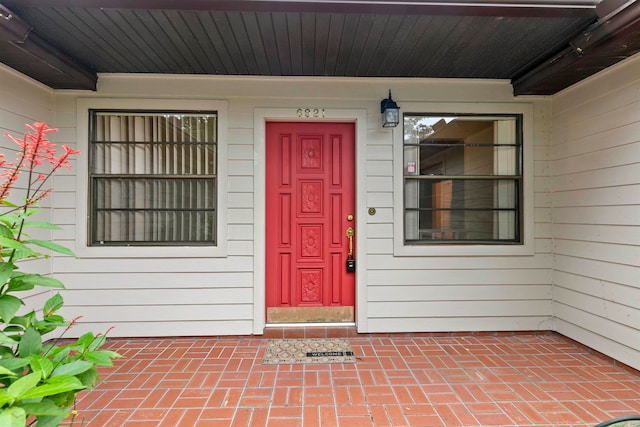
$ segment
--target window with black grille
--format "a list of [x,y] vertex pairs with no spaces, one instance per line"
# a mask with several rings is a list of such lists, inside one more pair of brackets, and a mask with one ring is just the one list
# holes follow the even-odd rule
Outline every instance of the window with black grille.
[[450,243],[484,244],[507,243],[522,244],[522,119],[522,115],[440,114],[416,114],[404,114],[404,173],[404,240],[407,245]]
[[179,245],[216,245],[217,173],[217,145],[218,121],[216,112],[171,111],[90,110],[89,161],[89,229],[89,244],[94,246],[141,245],[156,246]]

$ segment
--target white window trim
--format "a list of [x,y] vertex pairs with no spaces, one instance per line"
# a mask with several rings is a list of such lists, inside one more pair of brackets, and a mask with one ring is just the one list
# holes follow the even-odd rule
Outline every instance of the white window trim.
[[[76,230],[75,253],[78,258],[114,258],[118,257],[135,258],[226,257],[227,253],[227,148],[228,106],[226,101],[212,100],[143,99],[117,98],[78,98],[77,103],[77,125],[76,129],[78,146],[81,153],[78,157],[76,179],[77,187]],[[155,110],[188,111],[186,110],[217,111],[218,119],[218,150],[216,246],[120,246],[100,247],[87,245],[88,237],[89,206],[88,195],[89,109]]]
[[523,218],[521,234],[523,240],[523,244],[466,244],[462,243],[452,244],[441,243],[430,245],[405,245],[404,240],[404,186],[403,165],[404,161],[403,148],[404,141],[403,129],[400,125],[393,130],[394,167],[394,256],[516,256],[533,255],[535,250],[534,243],[534,138],[533,107],[531,104],[513,103],[439,103],[402,102],[402,113],[415,113],[444,114],[448,113],[471,114],[522,114],[523,118],[522,152],[523,160],[523,190],[521,211]]

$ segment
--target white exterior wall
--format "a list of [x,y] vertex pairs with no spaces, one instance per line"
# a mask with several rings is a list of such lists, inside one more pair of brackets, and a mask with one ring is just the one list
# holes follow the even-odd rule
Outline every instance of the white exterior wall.
[[[357,260],[357,324],[359,332],[414,331],[547,330],[551,328],[551,257],[547,154],[549,143],[549,100],[515,100],[508,82],[401,79],[257,78],[240,77],[101,75],[97,93],[56,92],[58,123],[66,142],[86,153],[86,142],[77,142],[79,120],[78,105],[122,100],[124,106],[139,99],[159,109],[172,100],[216,101],[226,103],[226,150],[221,150],[220,160],[228,172],[222,185],[228,210],[222,226],[227,235],[220,248],[208,252],[170,251],[152,253],[149,248],[120,248],[108,254],[83,246],[83,219],[78,210],[86,209],[86,167],[79,161],[80,176],[57,181],[56,222],[64,224],[64,231],[55,233],[59,242],[75,248],[78,258],[55,257],[54,272],[70,289],[65,293],[67,316],[84,316],[72,334],[115,327],[110,336],[134,336],[260,334],[264,327],[264,120],[298,120],[297,109],[324,109],[326,120],[356,120],[357,160],[356,256]],[[528,138],[525,144],[528,199],[525,203],[527,245],[455,249],[421,254],[399,248],[394,220],[402,208],[395,195],[402,167],[398,143],[401,127],[393,131],[381,128],[379,106],[390,87],[403,112],[409,107],[450,113],[450,108],[472,112],[526,112]],[[373,217],[366,213],[371,206],[378,210]]]
[[552,189],[554,252],[553,294],[554,328],[559,332],[633,367],[640,369],[640,54],[629,59],[553,97],[553,180]]
[[[16,158],[17,145],[4,136],[8,133],[20,139],[25,132],[25,124],[32,124],[36,122],[45,122],[51,127],[55,127],[54,94],[52,90],[1,64],[0,65],[0,151],[4,154],[6,162],[14,162]],[[27,304],[26,311],[41,307],[51,294],[50,290],[46,288],[37,288],[28,292],[22,292],[15,295],[24,299]],[[50,259],[21,261],[21,270],[33,273],[48,274],[52,267]],[[39,220],[50,221],[51,217],[50,207],[54,196],[51,195],[40,202]],[[8,200],[15,203],[20,203],[25,195],[21,192],[23,179],[19,179]],[[50,239],[51,235],[49,231],[42,229],[34,231],[38,238]],[[50,140],[56,142],[57,134],[48,134]],[[62,174],[69,171],[65,170]]]

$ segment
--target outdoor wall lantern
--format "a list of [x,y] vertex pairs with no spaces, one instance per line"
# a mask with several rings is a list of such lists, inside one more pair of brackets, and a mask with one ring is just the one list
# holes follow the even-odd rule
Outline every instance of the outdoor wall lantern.
[[391,93],[390,89],[388,98],[381,101],[382,127],[396,127],[399,123],[399,108],[397,104],[392,100]]

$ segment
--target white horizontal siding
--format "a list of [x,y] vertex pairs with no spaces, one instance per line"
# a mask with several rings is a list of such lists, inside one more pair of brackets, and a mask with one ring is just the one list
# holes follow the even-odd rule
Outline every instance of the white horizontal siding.
[[[252,304],[222,304],[213,306],[209,304],[186,304],[138,305],[120,302],[113,305],[103,305],[93,308],[84,304],[81,308],[83,314],[70,305],[63,308],[67,318],[72,318],[76,315],[86,315],[87,311],[92,310],[90,314],[91,323],[104,323],[111,322],[115,325],[122,322],[150,322],[158,320],[177,322],[201,321],[252,320]],[[172,334],[175,334],[175,328],[173,328]],[[183,331],[180,335],[187,335]],[[151,329],[148,333],[154,333]]]
[[568,273],[583,277],[589,277],[598,280],[603,280],[616,283],[627,284],[635,290],[638,277],[638,269],[637,265],[627,265],[619,264],[611,265],[610,263],[592,259],[569,256],[557,255],[555,258],[555,266],[553,274],[554,283],[557,283],[558,277],[558,273]]
[[547,300],[526,300],[505,302],[499,301],[483,301],[470,299],[463,301],[413,301],[400,304],[393,304],[389,302],[371,302],[368,307],[372,318],[417,318],[421,317],[450,318],[466,318],[500,317],[509,318],[546,315],[551,319],[551,307]]
[[[112,289],[116,290],[137,289],[152,290],[156,289],[211,288],[253,288],[253,277],[252,272],[225,272],[221,271],[209,272],[177,272],[173,273],[165,271],[142,272],[138,271],[128,273],[124,276],[121,271],[112,271],[110,272],[101,272],[87,273],[83,272],[65,273],[57,273],[56,277],[65,283],[67,288],[78,290],[91,290]],[[122,280],[123,276],[126,280]]]
[[552,153],[554,177],[552,189],[554,253],[553,306],[556,330],[633,367],[640,368],[640,56],[635,56],[554,97],[553,102],[554,117],[553,121],[554,137]]
[[369,319],[370,328],[379,332],[387,332],[391,333],[400,331],[409,332],[422,332],[426,331],[433,332],[470,331],[523,331],[550,330],[553,325],[549,315],[529,316],[518,315],[514,316],[479,316],[465,315],[457,317],[447,317],[425,316],[424,311],[420,316],[413,318],[388,318],[382,317]]
[[[629,286],[605,279],[606,273],[601,274],[604,277],[595,278],[588,275],[568,273],[559,271],[554,271],[555,278],[563,283],[563,288],[553,287],[558,296],[563,291],[581,293],[596,298],[603,307],[608,303],[614,303],[626,306],[630,308],[637,307],[640,303],[640,295],[633,286]],[[569,302],[569,299],[564,300]]]
[[[614,268],[618,264],[624,264],[637,267],[640,256],[640,247],[623,244],[616,244],[604,243],[596,241],[574,240],[566,240],[558,238],[555,241],[555,251],[556,255],[562,255],[579,257],[595,261],[603,261],[608,263],[609,268]],[[561,265],[558,265],[558,269],[561,269]]]
[[[51,127],[55,127],[54,118],[54,98],[53,91],[38,83],[8,68],[4,64],[0,64],[0,151],[5,155],[4,160],[13,163],[18,146],[4,136],[7,132],[17,138],[21,138],[26,130],[24,125],[36,122],[45,122]],[[40,308],[52,294],[50,288],[36,288],[30,291],[14,294],[23,299],[27,305],[20,311],[25,312]],[[20,261],[20,269],[26,272],[46,275],[50,273],[52,268],[50,259],[40,259],[38,260],[26,260]],[[41,201],[37,220],[42,221],[51,221],[50,207],[52,195]],[[25,180],[21,177],[9,195],[8,201],[19,203],[24,199],[24,189],[19,186]],[[50,239],[52,235],[50,230],[25,230],[40,239]],[[59,140],[58,133],[48,134],[49,139],[56,144]]]
[[478,286],[496,284],[508,285],[531,284],[549,284],[551,280],[551,272],[547,269],[519,269],[509,268],[501,269],[493,268],[470,270],[462,268],[453,270],[439,269],[420,269],[420,263],[416,262],[412,269],[399,270],[369,270],[368,275],[370,286],[385,286],[389,283],[408,285],[423,285],[427,286],[432,284],[445,285],[453,285],[466,284]]
[[[146,289],[140,289],[127,287],[127,304],[141,306],[183,305],[209,305],[214,304],[223,306],[244,303],[251,298],[252,288],[230,288],[214,287],[182,288],[177,293],[174,288],[162,289],[154,289],[153,293]],[[86,305],[90,306],[117,305],[122,304],[117,294],[113,289],[101,290],[70,290],[65,293],[65,301],[68,306]],[[194,304],[195,300],[201,304]]]
[[251,271],[252,256],[236,256],[231,263],[225,258],[188,258],[184,259],[150,258],[83,258],[59,257],[55,258],[56,273],[66,272],[83,273],[111,273],[115,272],[122,273],[189,273],[198,272],[202,273],[219,272],[236,272]]
[[537,300],[547,300],[551,298],[551,285],[537,285],[525,284],[521,286],[508,285],[431,285],[427,286],[405,285],[397,285],[392,288],[384,286],[371,286],[368,290],[369,301],[382,303],[389,302],[402,302],[441,301],[453,302],[462,301],[492,301],[499,302]]
[[[19,135],[25,131],[24,124],[37,122],[45,122],[54,128],[54,94],[52,90],[14,71],[3,64],[0,64],[0,100],[0,127],[3,135],[8,131]],[[3,136],[3,148],[5,143]]]
[[[100,333],[107,333],[111,337],[148,337],[171,336],[214,336],[247,335],[246,331],[251,329],[253,320],[233,320],[227,319],[199,320],[190,319],[182,320],[155,320],[163,313],[161,311],[154,313],[148,313],[153,320],[133,321],[119,321],[114,323],[113,319],[109,319],[102,322],[83,322],[82,317],[64,336],[79,336],[87,332]],[[68,318],[73,318],[71,313]],[[210,319],[215,316],[207,316]],[[188,334],[184,331],[188,330]]]
[[[445,271],[450,270],[453,272],[464,270],[487,270],[490,274],[494,271],[508,272],[515,270],[527,269],[530,271],[540,271],[547,276],[547,283],[550,283],[550,269],[546,267],[552,263],[552,256],[549,254],[530,257],[466,257],[464,261],[464,265],[461,265],[460,260],[455,257],[424,257],[420,258],[408,257],[399,257],[391,258],[386,256],[373,254],[368,256],[369,272],[375,272],[379,270],[399,270],[401,275],[403,270],[422,270]],[[457,274],[467,274],[462,272]]]

